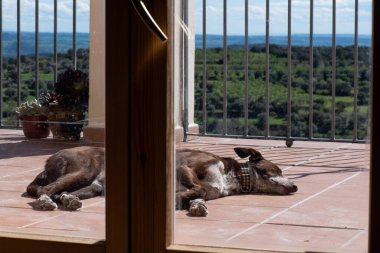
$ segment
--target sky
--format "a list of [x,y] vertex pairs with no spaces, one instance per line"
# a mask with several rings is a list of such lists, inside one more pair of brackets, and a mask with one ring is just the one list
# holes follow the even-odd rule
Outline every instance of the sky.
[[[288,23],[287,19],[288,5],[288,0],[270,0],[270,13],[269,22],[271,35],[287,35],[288,31]],[[355,0],[336,0],[336,5],[337,9],[336,14],[336,34],[354,34],[354,20]],[[314,34],[332,34],[332,0],[314,0]],[[293,34],[308,34],[310,25],[310,1],[306,0],[292,0],[292,25],[291,29]],[[232,35],[244,35],[244,20],[245,0],[227,0],[227,34]],[[248,0],[248,18],[249,22],[248,29],[250,35],[265,35],[266,0]],[[207,0],[206,14],[207,34],[223,34],[223,0]],[[358,19],[359,24],[358,28],[359,34],[371,34],[372,0],[358,0]],[[203,9],[202,4],[203,0],[193,0],[195,11],[195,34],[202,34],[202,13]]]
[[[332,34],[332,0],[314,0],[314,34]],[[270,35],[287,35],[287,22],[288,0],[270,0]],[[292,0],[292,34],[309,34],[310,10],[310,1],[306,0]],[[265,35],[266,0],[248,0],[249,35]],[[227,0],[227,6],[228,10],[227,19],[227,33],[230,35],[244,35],[244,12],[245,0]],[[336,29],[337,34],[354,34],[354,10],[355,0],[336,0],[337,8],[337,25]],[[223,0],[206,0],[207,6],[206,10],[207,14],[207,34],[223,34]],[[72,0],[58,0],[58,32],[72,32]],[[53,32],[53,25],[54,15],[53,0],[40,0],[39,7],[40,22],[39,29],[42,32]],[[35,28],[35,0],[21,0],[21,30],[33,32]],[[359,0],[359,34],[371,34],[371,4],[372,0]],[[3,0],[3,31],[16,31],[17,28],[16,24],[16,0]],[[90,0],[77,0],[77,32],[89,32],[89,4]],[[202,34],[202,4],[203,0],[188,0],[194,5],[195,15],[195,34]]]
[[[57,26],[58,32],[72,32],[73,28],[72,20],[73,16],[73,0],[57,0],[58,8],[57,12],[58,18]],[[54,32],[54,0],[39,0],[39,19],[40,17],[39,28],[40,32]],[[21,9],[20,11],[21,17],[21,31],[35,32],[35,0],[20,0]],[[3,0],[3,31],[17,31],[17,7],[16,0]],[[89,0],[77,0],[77,27],[76,25],[77,32],[89,32]]]

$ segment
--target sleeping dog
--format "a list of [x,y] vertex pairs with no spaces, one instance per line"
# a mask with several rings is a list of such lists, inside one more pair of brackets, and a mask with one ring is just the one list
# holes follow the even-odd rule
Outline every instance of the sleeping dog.
[[47,159],[44,169],[27,187],[27,193],[32,196],[38,198],[34,204],[35,208],[41,210],[53,210],[57,208],[57,203],[62,204],[63,208],[72,211],[76,210],[82,206],[81,200],[104,194],[105,185],[105,149],[96,147],[75,147],[77,148],[65,149],[54,154]]
[[[249,157],[249,161],[241,164],[232,158],[220,157],[211,153],[195,150],[177,150],[176,169],[177,184],[176,191],[176,209],[188,209],[191,215],[198,216],[207,216],[207,209],[205,201],[231,195],[250,193],[285,194],[296,192],[297,188],[293,183],[283,176],[281,170],[274,164],[263,158],[260,152],[250,148],[234,148],[237,155],[242,158]],[[40,210],[53,210],[57,208],[57,203],[62,205],[67,210],[76,210],[82,206],[81,200],[101,195],[105,193],[105,149],[94,147],[78,147],[59,151],[47,159],[44,169],[27,187],[27,194],[37,198],[34,207]]]
[[297,187],[293,182],[282,176],[282,172],[280,168],[271,162],[264,159],[260,152],[251,148],[244,148],[240,147],[234,149],[235,153],[241,158],[249,158],[249,162],[240,163],[232,158],[220,157],[211,153],[197,150],[191,150],[187,149],[181,150],[177,150],[176,173],[177,182],[176,189],[176,209],[188,209],[190,215],[195,216],[206,216],[208,212],[205,201],[232,195],[254,193],[276,194],[283,195],[293,193],[297,191]]

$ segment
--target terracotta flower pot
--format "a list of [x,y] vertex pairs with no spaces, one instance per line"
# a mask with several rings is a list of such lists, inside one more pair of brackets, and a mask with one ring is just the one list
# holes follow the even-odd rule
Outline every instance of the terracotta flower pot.
[[23,131],[24,135],[28,138],[38,139],[41,138],[45,138],[49,136],[50,132],[49,126],[47,122],[47,117],[42,115],[36,115],[38,116],[31,115],[27,115],[29,116],[23,116],[22,119],[22,123]]
[[84,112],[75,110],[69,110],[58,105],[53,104],[49,105],[51,112],[48,116],[48,119],[53,136],[53,139],[57,140],[70,141],[80,141],[81,133],[83,129],[83,121],[85,118]]

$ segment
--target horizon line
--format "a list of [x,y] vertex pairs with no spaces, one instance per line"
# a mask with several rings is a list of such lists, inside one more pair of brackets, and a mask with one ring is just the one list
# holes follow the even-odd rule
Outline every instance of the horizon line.
[[[336,33],[336,37],[337,35],[342,36],[355,36],[355,34],[343,33]],[[325,36],[332,36],[332,34],[324,33],[315,33],[312,35]],[[311,34],[307,33],[293,33],[292,36],[297,35],[305,35],[309,36]],[[288,34],[271,34],[268,36],[288,36]],[[229,34],[226,36],[245,36],[245,34]],[[266,36],[266,34],[251,34],[247,36]],[[358,34],[358,36],[372,36],[372,34]],[[222,34],[216,34],[211,33],[205,35],[210,35],[225,36]],[[202,36],[204,34],[197,33],[194,35],[200,35]]]

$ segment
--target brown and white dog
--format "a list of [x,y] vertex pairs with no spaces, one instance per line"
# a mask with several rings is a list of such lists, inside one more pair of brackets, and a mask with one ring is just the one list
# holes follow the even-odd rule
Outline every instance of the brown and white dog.
[[251,193],[278,194],[281,195],[290,194],[297,191],[297,186],[287,178],[283,177],[281,169],[270,161],[264,159],[260,152],[251,148],[238,147],[233,149],[240,158],[249,157],[249,161],[244,163],[240,163],[233,158],[221,157],[208,152],[187,149],[177,150],[176,173],[177,182],[176,191],[176,209],[188,209],[190,215],[195,216],[206,216],[208,212],[205,201],[232,195]]
[[57,203],[62,204],[63,208],[72,211],[76,210],[82,206],[81,200],[94,197],[99,195],[103,195],[105,190],[105,156],[105,149],[96,147],[75,147],[77,148],[65,149],[54,154],[47,159],[44,169],[27,187],[27,193],[32,196],[38,198],[34,205],[35,208],[41,210],[53,210],[57,208]]

